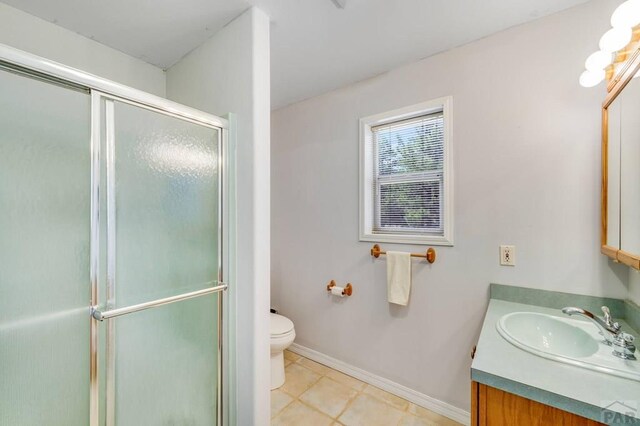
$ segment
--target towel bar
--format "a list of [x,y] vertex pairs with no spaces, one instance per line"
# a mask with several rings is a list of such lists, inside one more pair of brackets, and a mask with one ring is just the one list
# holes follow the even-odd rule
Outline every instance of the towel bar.
[[[436,251],[432,248],[428,248],[424,254],[418,253],[411,253],[410,256],[413,257],[425,258],[429,263],[434,263],[436,259]],[[387,251],[382,251],[378,244],[374,244],[370,252],[373,257],[377,258],[381,255],[385,255]]]

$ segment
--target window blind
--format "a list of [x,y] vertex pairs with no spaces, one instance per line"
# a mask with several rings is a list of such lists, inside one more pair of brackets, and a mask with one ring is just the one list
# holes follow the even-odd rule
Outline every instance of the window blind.
[[373,142],[371,146],[373,150],[374,168],[373,166],[374,222],[373,231],[378,233],[443,234],[443,194],[444,130],[444,118],[442,112],[422,116],[372,127]]

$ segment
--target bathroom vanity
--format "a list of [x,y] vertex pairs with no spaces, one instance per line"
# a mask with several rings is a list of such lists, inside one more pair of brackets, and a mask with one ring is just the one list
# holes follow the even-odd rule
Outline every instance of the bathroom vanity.
[[563,314],[561,309],[566,306],[578,306],[599,315],[601,306],[609,306],[612,315],[624,331],[639,337],[640,311],[637,306],[623,300],[570,294],[492,284],[490,301],[471,367],[472,425],[557,425],[640,424],[640,373],[640,361],[614,357],[612,347],[604,344],[596,326],[592,322]]

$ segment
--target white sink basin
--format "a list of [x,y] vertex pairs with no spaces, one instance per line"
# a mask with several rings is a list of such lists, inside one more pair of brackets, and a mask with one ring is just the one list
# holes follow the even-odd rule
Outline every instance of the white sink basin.
[[534,350],[556,355],[577,358],[588,357],[598,352],[598,343],[589,333],[577,326],[548,315],[524,312],[517,312],[502,317],[499,323],[498,331],[508,340],[513,339],[516,346],[523,345]]
[[516,312],[502,316],[497,323],[498,333],[514,346],[539,356],[556,361],[635,380],[640,381],[640,361],[623,360],[614,356],[611,347],[605,344],[595,325],[589,322],[530,312]]

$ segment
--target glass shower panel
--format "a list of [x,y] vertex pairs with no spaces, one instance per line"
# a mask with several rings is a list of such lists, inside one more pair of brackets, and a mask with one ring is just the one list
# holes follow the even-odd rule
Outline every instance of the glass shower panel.
[[89,340],[90,148],[90,98],[88,93],[0,70],[0,425],[16,425],[87,426],[89,417]]
[[218,173],[219,135],[217,130],[127,104],[115,102],[115,123],[116,291],[115,306],[122,307],[214,286],[218,276],[219,214]]
[[218,293],[216,293],[128,315],[112,320],[116,322],[115,405],[115,425],[162,425],[209,426],[216,425],[216,410],[218,366],[216,314]]
[[[115,258],[115,296],[111,306],[123,307],[216,286],[219,270],[218,250],[219,246],[219,134],[217,130],[122,102],[114,102],[114,165],[110,185],[115,185],[115,225],[115,242],[109,251],[110,259]],[[114,391],[107,398],[114,398],[115,425],[153,424],[162,425],[216,425],[218,365],[218,294],[212,294],[112,319],[115,360],[113,362]]]

